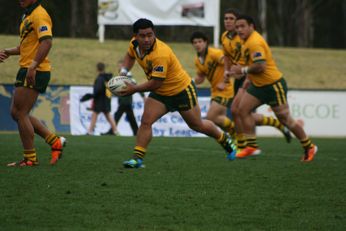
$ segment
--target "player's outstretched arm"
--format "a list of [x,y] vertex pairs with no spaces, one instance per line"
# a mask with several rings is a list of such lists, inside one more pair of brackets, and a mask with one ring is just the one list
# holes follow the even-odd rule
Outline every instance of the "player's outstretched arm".
[[19,55],[20,53],[20,51],[19,46],[17,47],[11,48],[7,48],[0,51],[0,62],[4,62],[4,60],[6,60],[9,56],[14,55]]

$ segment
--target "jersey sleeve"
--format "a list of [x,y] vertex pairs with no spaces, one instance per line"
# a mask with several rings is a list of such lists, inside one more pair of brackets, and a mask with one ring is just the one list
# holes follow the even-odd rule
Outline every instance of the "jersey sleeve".
[[168,65],[169,61],[169,57],[165,56],[159,56],[152,60],[152,69],[151,76],[152,78],[165,79],[167,75]]
[[50,17],[47,13],[37,15],[34,20],[34,25],[33,25],[35,33],[36,33],[39,40],[40,41],[41,41],[48,38],[52,38],[52,22]]
[[219,49],[215,49],[214,53],[213,51],[212,57],[213,61],[217,62],[218,64],[222,64],[223,66],[224,62],[224,55],[223,51]]
[[263,62],[266,61],[266,56],[265,49],[264,45],[258,42],[254,42],[254,43],[249,44],[249,49],[250,57],[253,61],[253,63],[259,62]]

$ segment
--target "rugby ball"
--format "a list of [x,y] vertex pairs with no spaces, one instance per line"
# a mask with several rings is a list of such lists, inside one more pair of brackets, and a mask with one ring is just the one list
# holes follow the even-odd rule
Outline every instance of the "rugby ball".
[[135,80],[129,77],[125,76],[114,76],[109,80],[107,84],[107,88],[112,92],[112,94],[119,96],[119,92],[125,89],[126,89],[127,85],[124,83],[126,82],[134,84],[136,84]]

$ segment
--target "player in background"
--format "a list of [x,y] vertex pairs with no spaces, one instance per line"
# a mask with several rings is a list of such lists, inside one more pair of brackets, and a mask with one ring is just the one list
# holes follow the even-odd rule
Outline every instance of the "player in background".
[[44,93],[49,83],[51,66],[47,56],[52,46],[52,23],[50,17],[44,8],[40,5],[40,1],[34,0],[22,0],[19,5],[24,9],[24,13],[21,19],[20,28],[20,43],[17,47],[4,49],[0,51],[0,63],[12,55],[19,55],[19,63],[20,67],[15,82],[15,90],[13,94],[11,105],[11,113],[12,117],[17,123],[20,136],[23,148],[23,158],[21,161],[8,164],[8,166],[33,166],[38,165],[36,150],[34,146],[34,132],[45,139],[46,143],[51,146],[51,159],[50,164],[55,165],[62,154],[63,148],[67,140],[63,137],[59,137],[47,129],[37,118],[33,117],[30,113],[40,93]]
[[190,128],[213,138],[224,148],[229,155],[235,156],[235,147],[230,137],[218,129],[212,121],[201,119],[201,115],[196,93],[196,88],[190,77],[183,68],[170,47],[156,37],[153,24],[150,20],[141,18],[136,21],[133,25],[134,36],[130,42],[128,50],[125,56],[123,65],[120,74],[125,75],[133,66],[136,60],[145,72],[148,81],[144,83],[136,85],[127,83],[127,88],[120,93],[123,95],[130,95],[139,92],[143,92],[150,91],[149,97],[146,99],[140,127],[139,128],[136,139],[136,144],[133,151],[133,157],[129,160],[123,163],[124,167],[129,168],[137,168],[142,167],[147,148],[152,138],[152,124],[170,111],[178,111]]
[[[225,81],[226,83],[230,81],[230,69],[233,64],[237,64],[243,65],[245,61],[241,58],[241,49],[243,41],[237,34],[235,28],[235,24],[236,20],[239,15],[239,11],[236,9],[227,9],[224,13],[224,26],[226,30],[222,35],[221,39],[224,53],[225,56],[224,61],[225,70],[224,75]],[[243,95],[246,88],[248,87],[249,83],[246,79],[246,75],[240,74],[239,78],[234,80],[234,97],[232,103],[231,110],[232,118],[235,124],[236,136],[237,144],[237,148],[241,151],[246,145],[245,138],[243,132],[241,118],[239,114],[239,102]],[[254,118],[257,126],[271,126],[276,128],[282,132],[285,137],[287,142],[291,142],[291,135],[288,129],[275,118],[270,116],[265,116],[261,114],[255,113],[251,113]]]
[[239,36],[244,42],[242,45],[241,55],[245,61],[243,65],[238,64],[232,65],[229,74],[237,78],[242,75],[246,75],[250,83],[240,100],[239,107],[239,113],[242,119],[242,126],[246,141],[246,147],[236,155],[240,159],[254,154],[259,150],[256,139],[255,128],[255,120],[252,115],[252,111],[259,106],[263,104],[268,104],[282,124],[288,127],[293,134],[299,139],[304,150],[304,154],[301,160],[305,162],[312,161],[317,151],[317,146],[313,144],[309,137],[306,134],[302,126],[293,119],[290,113],[287,101],[287,85],[282,73],[278,69],[268,45],[261,35],[255,29],[255,25],[254,20],[249,16],[243,15],[237,17],[236,24],[236,31]]
[[207,113],[206,119],[213,121],[217,125],[225,131],[230,133],[232,135],[234,132],[234,124],[227,116],[227,109],[230,107],[233,96],[233,82],[224,83],[224,56],[222,50],[210,47],[209,48],[208,40],[207,36],[202,32],[197,31],[191,34],[190,41],[197,53],[194,60],[195,65],[196,69],[196,76],[194,79],[196,85],[202,84],[206,78],[211,86],[211,100],[209,109]]
[[99,62],[96,67],[98,74],[94,82],[93,89],[92,113],[90,124],[88,130],[88,135],[94,135],[94,131],[96,124],[98,116],[102,111],[107,121],[111,127],[110,132],[106,134],[113,135],[117,135],[118,133],[116,124],[113,119],[110,113],[111,109],[111,98],[112,94],[106,87],[106,83],[112,78],[112,73],[106,73],[105,68],[105,63]]

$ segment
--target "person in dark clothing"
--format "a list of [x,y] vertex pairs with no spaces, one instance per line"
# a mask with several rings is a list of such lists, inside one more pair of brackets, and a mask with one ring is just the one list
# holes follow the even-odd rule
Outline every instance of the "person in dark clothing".
[[105,64],[100,62],[97,66],[98,75],[94,83],[93,90],[92,115],[90,125],[88,130],[88,134],[91,135],[93,134],[95,128],[98,115],[102,112],[105,116],[111,127],[109,134],[117,134],[116,124],[112,118],[110,114],[111,108],[111,99],[112,93],[106,88],[106,84],[110,79],[113,75],[110,73],[105,73]]
[[[134,136],[136,136],[138,128],[138,126],[133,110],[132,106],[133,100],[132,95],[128,95],[130,96],[119,96],[118,99],[118,108],[116,112],[114,114],[114,120],[117,125],[119,121],[124,113],[126,113],[126,117],[128,121],[129,122]],[[128,71],[127,76],[128,77],[133,78],[132,73]],[[121,67],[123,60],[120,60],[118,63],[119,68]],[[140,93],[140,94],[144,100],[146,98],[145,97],[144,93]],[[111,134],[112,130],[111,129],[106,133],[103,135],[110,134]],[[118,71],[121,72],[121,70]]]

